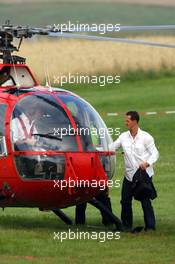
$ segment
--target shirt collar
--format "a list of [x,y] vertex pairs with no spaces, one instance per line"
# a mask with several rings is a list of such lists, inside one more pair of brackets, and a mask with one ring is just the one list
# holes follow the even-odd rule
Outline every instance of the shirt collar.
[[130,132],[129,130],[128,133],[128,134],[131,139],[134,140],[140,135],[142,130],[138,127],[138,131],[135,137],[136,138],[133,138]]

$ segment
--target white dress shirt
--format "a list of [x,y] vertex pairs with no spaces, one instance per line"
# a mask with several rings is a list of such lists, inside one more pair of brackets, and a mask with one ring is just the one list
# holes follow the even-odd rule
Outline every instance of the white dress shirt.
[[[26,138],[26,136],[23,128],[19,119],[20,118],[14,118],[13,120],[12,118],[11,125],[11,131],[12,135],[13,143],[15,143],[19,140],[25,140]],[[24,125],[25,123],[25,128],[27,132],[27,133],[29,136],[32,129],[33,126],[33,133],[36,134],[37,134],[37,131],[35,126],[34,125],[34,121],[33,121],[30,123],[28,118],[23,112],[20,116],[20,117],[23,121]]]
[[153,165],[157,160],[159,156],[159,153],[155,145],[153,137],[148,133],[144,131],[139,128],[138,132],[134,138],[132,136],[130,132],[130,131],[125,132],[120,135],[117,140],[110,144],[108,148],[112,151],[116,151],[114,150],[121,148],[123,149],[125,166],[125,176],[127,180],[132,181],[133,176],[139,167],[139,166],[142,162],[146,162],[150,165],[149,166],[146,170],[149,176],[150,176],[151,178],[154,173],[153,169]]

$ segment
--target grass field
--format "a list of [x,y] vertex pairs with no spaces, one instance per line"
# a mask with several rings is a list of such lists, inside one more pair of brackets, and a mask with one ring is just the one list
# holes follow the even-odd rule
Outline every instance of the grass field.
[[[126,234],[121,234],[121,239],[108,241],[102,243],[95,240],[67,240],[61,243],[59,240],[54,240],[53,232],[68,231],[67,227],[51,213],[44,213],[40,212],[36,209],[5,209],[5,212],[1,211],[0,222],[1,235],[0,238],[0,263],[4,264],[13,263],[83,263],[92,263],[145,264],[175,264],[175,258],[174,246],[175,242],[175,214],[174,205],[175,201],[174,194],[175,126],[175,115],[167,115],[142,117],[141,127],[149,132],[155,137],[156,143],[160,152],[160,158],[155,167],[155,172],[154,181],[158,191],[158,198],[153,202],[156,213],[157,221],[157,231],[154,233],[142,233],[138,235]],[[102,115],[109,127],[121,127],[121,131],[125,130],[123,123],[123,116],[113,117],[107,117],[106,112],[125,112],[130,109],[135,109],[142,112],[147,111],[158,111],[175,110],[175,102],[174,77],[161,77],[150,79],[146,78],[135,81],[127,80],[118,86],[113,85],[109,85],[103,88],[96,86],[77,86],[74,88],[70,86],[71,90],[81,95],[96,107],[96,108]],[[89,205],[87,211],[87,224],[99,226],[100,229],[89,227],[78,229],[91,232],[96,230],[99,231],[105,230],[101,224],[101,218],[99,213]],[[120,210],[120,189],[113,188],[111,192],[112,203],[114,212],[119,216]],[[143,224],[143,217],[139,202],[134,201],[134,224],[139,225]],[[123,168],[122,155],[118,152],[118,161],[116,177],[120,180],[123,176]],[[74,208],[69,208],[64,210],[74,219]],[[71,229],[77,231],[76,226]]]

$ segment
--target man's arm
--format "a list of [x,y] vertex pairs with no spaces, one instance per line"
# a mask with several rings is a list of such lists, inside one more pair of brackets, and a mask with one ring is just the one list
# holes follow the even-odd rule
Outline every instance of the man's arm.
[[[22,128],[18,118],[16,118],[12,120],[11,123],[12,142],[17,145],[25,144],[34,145],[36,142],[37,141],[33,138],[25,138],[24,132]],[[34,130],[34,133],[37,133],[36,127]]]
[[155,145],[155,144],[154,140],[152,136],[149,136],[146,140],[146,148],[150,155],[148,159],[144,162],[140,164],[140,168],[144,170],[148,167],[153,165],[158,159],[159,157],[159,153]]
[[109,150],[111,151],[115,151],[115,150],[120,148],[121,146],[121,138],[119,135],[118,139],[113,142],[114,143],[109,144]]
[[155,145],[155,144],[154,140],[152,136],[151,135],[147,142],[147,149],[150,154],[150,156],[147,161],[149,165],[153,165],[158,159],[159,157],[159,153]]
[[20,137],[21,139],[22,137],[22,133],[20,133],[19,126],[19,122],[18,118],[14,118],[13,120],[12,118],[11,125],[11,131],[12,139],[13,143],[17,143]]

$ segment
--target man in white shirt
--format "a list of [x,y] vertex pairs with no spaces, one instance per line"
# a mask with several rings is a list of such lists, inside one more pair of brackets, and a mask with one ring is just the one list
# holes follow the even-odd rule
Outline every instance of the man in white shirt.
[[[122,208],[121,213],[121,219],[125,229],[132,229],[133,222],[132,203],[133,193],[132,184],[132,180],[134,175],[139,168],[142,170],[146,170],[151,180],[154,173],[153,169],[153,165],[157,160],[159,156],[158,150],[155,145],[153,137],[148,133],[140,129],[138,124],[139,122],[139,114],[135,111],[130,111],[126,113],[125,121],[128,131],[121,134],[116,141],[109,145],[109,149],[113,151],[117,149],[122,148],[124,156],[125,170],[125,176],[123,182],[121,200],[121,204]],[[144,198],[146,199],[141,200],[142,207],[144,214],[145,230],[155,230],[156,225],[154,212],[149,198]]]
[[39,117],[41,115],[39,110],[37,109],[31,108],[26,111],[28,115],[28,117],[24,112],[12,119],[11,126],[12,139],[16,149],[19,150],[27,150],[36,144],[37,141],[34,135],[32,134],[36,134],[38,133],[36,127],[35,122]]

